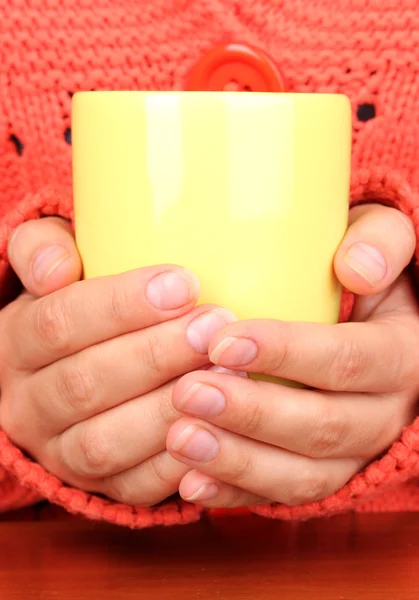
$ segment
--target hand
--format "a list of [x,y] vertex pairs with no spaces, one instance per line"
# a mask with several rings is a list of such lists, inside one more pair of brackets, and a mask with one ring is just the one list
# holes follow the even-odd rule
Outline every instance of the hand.
[[81,265],[69,226],[59,219],[44,219],[26,223],[17,229],[9,243],[10,261],[26,289],[19,298],[0,312],[0,382],[1,386],[0,425],[13,441],[52,473],[68,483],[84,490],[101,493],[118,501],[142,505],[152,505],[177,492],[180,480],[189,469],[171,457],[165,449],[165,440],[169,427],[180,416],[171,404],[173,380],[188,371],[208,365],[207,349],[210,337],[234,318],[228,311],[208,306],[193,307],[199,295],[199,283],[193,274],[179,267],[168,266],[150,267],[116,276],[80,281]]
[[215,364],[232,369],[262,373],[300,382],[315,389],[298,389],[265,382],[207,372],[197,372],[186,375],[174,386],[173,407],[188,416],[172,425],[166,445],[173,457],[193,469],[181,479],[180,492],[183,498],[210,507],[230,507],[268,502],[297,505],[322,499],[339,489],[362,468],[388,449],[414,417],[419,388],[419,320],[417,303],[409,278],[402,272],[411,259],[415,244],[413,228],[408,218],[393,209],[377,206],[365,206],[351,210],[351,224],[335,259],[335,270],[342,283],[358,294],[351,323],[331,325],[258,320],[231,324],[215,335],[210,344],[210,358]]

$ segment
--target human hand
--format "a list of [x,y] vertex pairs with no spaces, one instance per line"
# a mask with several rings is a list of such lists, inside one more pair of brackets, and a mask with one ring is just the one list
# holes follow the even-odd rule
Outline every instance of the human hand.
[[193,308],[199,294],[199,283],[193,274],[179,267],[168,266],[150,267],[115,276],[80,282],[81,263],[69,225],[61,219],[51,218],[26,223],[18,228],[9,241],[9,258],[25,289],[19,297],[0,312],[0,381],[1,387],[0,426],[13,441],[52,473],[66,482],[83,490],[101,493],[118,501],[141,505],[154,505],[177,491],[180,480],[189,469],[171,457],[165,449],[165,440],[169,427],[180,416],[171,404],[173,380],[188,371],[208,365],[207,349],[210,337],[234,318],[228,311],[208,306]]
[[414,231],[409,219],[394,209],[375,205],[356,208],[351,211],[350,226],[335,258],[335,270],[342,283],[358,295],[350,324],[329,325],[258,320],[233,323],[217,333],[211,341],[209,351],[212,362],[227,368],[271,375],[300,382],[314,389],[297,389],[276,384],[208,372],[197,372],[186,375],[176,384],[173,395],[173,407],[188,416],[173,424],[166,445],[173,457],[193,469],[182,478],[180,493],[183,498],[210,507],[231,507],[270,502],[298,505],[322,499],[339,489],[362,468],[388,449],[414,417],[419,389],[419,321],[417,301],[409,278],[403,271],[411,259],[415,245]]

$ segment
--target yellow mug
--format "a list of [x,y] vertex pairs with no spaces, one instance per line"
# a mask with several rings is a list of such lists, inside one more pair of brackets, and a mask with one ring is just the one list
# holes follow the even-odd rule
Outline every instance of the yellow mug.
[[111,92],[78,92],[73,99],[72,124],[75,223],[77,241],[87,278],[113,274],[152,264],[175,263],[193,270],[200,278],[202,289],[201,302],[216,303],[231,309],[239,319],[264,318],[332,323],[338,320],[340,301],[340,287],[333,273],[333,257],[347,227],[351,144],[351,112],[349,100],[343,95],[212,92]]

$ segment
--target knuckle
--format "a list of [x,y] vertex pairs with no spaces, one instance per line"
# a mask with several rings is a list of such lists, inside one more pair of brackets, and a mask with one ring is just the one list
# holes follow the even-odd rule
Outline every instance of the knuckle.
[[157,377],[159,378],[164,371],[163,359],[165,352],[161,342],[159,340],[156,335],[147,334],[144,337],[134,350],[135,353],[142,370],[147,373],[150,378]]
[[157,487],[159,489],[165,489],[173,486],[173,478],[170,474],[164,467],[164,463],[160,459],[161,455],[157,455],[149,459],[150,475],[154,482],[153,487]]
[[156,404],[156,423],[160,428],[162,424],[168,428],[179,418],[179,414],[174,408],[171,401],[171,397],[172,387],[168,387],[160,390],[160,396]]
[[340,341],[337,345],[337,349],[331,359],[330,369],[328,371],[332,376],[336,389],[343,389],[359,380],[363,373],[365,365],[365,356],[358,344],[351,338]]
[[253,467],[251,456],[248,454],[243,454],[230,461],[226,467],[218,467],[216,477],[223,481],[227,481],[239,487],[243,484],[252,479]]
[[69,349],[71,342],[71,320],[69,317],[69,312],[61,299],[52,295],[41,299],[36,302],[34,311],[33,324],[36,332],[43,346],[47,348],[61,351],[65,351]]
[[73,367],[69,366],[60,370],[55,381],[57,392],[57,397],[65,400],[67,407],[71,412],[83,410],[87,404],[91,405],[97,392],[97,382],[95,381],[91,371],[85,367],[78,365]]
[[143,465],[145,468],[140,476],[141,481],[136,476],[134,484],[133,476],[129,474],[119,474],[106,479],[106,485],[107,495],[117,501],[127,505],[150,506],[162,500],[176,490],[180,482],[179,476],[175,481],[172,473],[165,468],[160,454],[152,457]]
[[111,473],[113,464],[111,448],[103,433],[96,427],[84,425],[81,429],[76,447],[76,452],[74,452],[74,446],[64,453],[64,460],[73,472],[78,476],[93,478],[101,477]]
[[247,493],[235,486],[231,486],[228,492],[228,496],[223,503],[223,507],[232,508],[236,508],[240,507],[244,505],[244,500]]
[[322,499],[328,495],[328,481],[326,475],[310,468],[300,472],[292,490],[289,495],[286,504],[290,506],[297,506],[317,501]]
[[312,430],[309,446],[310,452],[310,456],[317,458],[334,455],[338,454],[340,449],[346,438],[348,425],[342,413],[337,406],[331,407],[329,403],[325,403],[320,410],[316,425]]
[[247,404],[233,417],[235,420],[234,427],[234,431],[240,434],[246,434],[251,436],[260,431],[263,419],[263,410],[261,404],[256,396],[248,398]]
[[117,324],[125,324],[130,321],[133,311],[132,307],[136,305],[132,296],[124,286],[121,285],[113,287],[110,293],[109,308],[109,316],[111,320]]
[[138,491],[137,491],[128,477],[118,475],[118,476],[106,478],[106,495],[116,501],[128,505],[137,504]]
[[275,348],[275,352],[271,352],[271,364],[268,365],[267,373],[280,374],[287,371],[288,367],[296,360],[296,349],[293,344],[293,337],[289,329],[289,323],[284,322],[280,324],[282,328],[281,337],[281,343]]

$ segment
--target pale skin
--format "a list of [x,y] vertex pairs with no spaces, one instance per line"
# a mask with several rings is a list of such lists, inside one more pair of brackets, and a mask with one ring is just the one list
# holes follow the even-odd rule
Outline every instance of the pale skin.
[[[193,307],[200,294],[196,277],[181,268],[168,265],[144,269],[113,277],[80,282],[80,261],[69,226],[59,219],[45,219],[21,225],[9,242],[9,258],[26,291],[0,313],[0,382],[1,386],[0,425],[12,440],[58,477],[77,487],[132,504],[154,505],[178,490],[184,499],[210,507],[232,507],[272,501],[295,505],[321,499],[343,486],[351,477],[388,448],[414,419],[419,388],[419,311],[409,279],[403,272],[411,259],[416,239],[409,219],[394,209],[376,205],[352,209],[350,227],[335,257],[335,272],[345,286],[358,295],[351,323],[332,326],[257,320],[237,323],[230,311],[210,306]],[[296,389],[208,370],[211,363],[234,372],[259,372],[301,381],[311,389]]]

